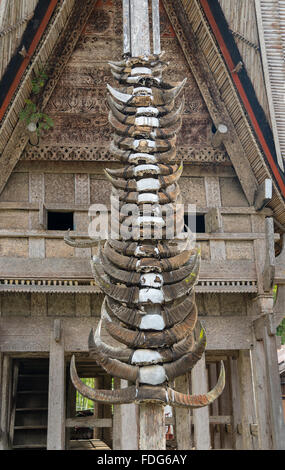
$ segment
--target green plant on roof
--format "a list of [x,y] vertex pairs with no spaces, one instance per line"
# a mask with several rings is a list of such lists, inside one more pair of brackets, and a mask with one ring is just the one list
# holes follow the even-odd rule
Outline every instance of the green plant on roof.
[[[25,101],[26,105],[22,110],[19,115],[20,120],[25,121],[26,125],[30,131],[35,132],[40,135],[42,130],[47,130],[54,126],[53,120],[45,113],[42,112],[37,109],[37,106],[33,99],[26,99]],[[46,81],[48,77],[44,69],[40,69],[35,77],[31,80],[32,86],[32,95],[34,96],[38,95],[44,86]]]

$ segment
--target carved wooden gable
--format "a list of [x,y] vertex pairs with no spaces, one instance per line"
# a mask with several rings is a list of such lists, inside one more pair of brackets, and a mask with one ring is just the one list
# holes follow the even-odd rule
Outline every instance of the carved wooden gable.
[[[42,137],[39,146],[27,146],[22,158],[26,160],[62,160],[101,161],[113,159],[109,153],[109,145],[112,131],[108,122],[108,110],[106,102],[106,83],[113,83],[108,61],[117,59],[122,54],[122,0],[99,0],[94,9],[71,57],[49,101],[46,111],[52,118],[54,122],[54,128],[49,131]],[[212,130],[212,122],[193,75],[190,70],[172,27],[163,6],[161,6],[161,26],[162,48],[165,52],[165,59],[170,62],[169,72],[172,81],[181,81],[186,75],[187,81],[185,89],[185,107],[183,119],[183,127],[178,139],[179,151],[178,155],[186,161],[216,162],[228,160],[226,152],[220,149],[214,149],[211,144]]]

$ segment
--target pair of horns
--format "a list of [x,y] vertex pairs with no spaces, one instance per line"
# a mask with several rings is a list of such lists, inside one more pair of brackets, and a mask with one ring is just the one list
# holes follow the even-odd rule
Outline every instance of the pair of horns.
[[225,371],[223,361],[221,364],[219,379],[215,387],[209,393],[198,395],[193,395],[180,393],[167,386],[149,387],[143,385],[137,388],[135,385],[123,389],[113,390],[95,390],[83,383],[78,376],[75,363],[75,357],[72,356],[70,368],[71,377],[73,384],[80,394],[89,399],[95,402],[106,404],[124,404],[150,402],[154,402],[177,407],[198,408],[204,407],[213,403],[221,394],[224,388],[225,382]]

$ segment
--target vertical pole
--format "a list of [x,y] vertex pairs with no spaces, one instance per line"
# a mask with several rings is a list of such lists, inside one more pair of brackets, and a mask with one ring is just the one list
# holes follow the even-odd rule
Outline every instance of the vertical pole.
[[131,53],[131,49],[130,28],[130,0],[123,0],[123,50],[124,54],[129,54]]
[[[103,428],[103,442],[105,442],[110,448],[112,445],[112,428],[108,427],[107,428]],[[106,390],[111,390],[112,388],[112,377],[109,375],[107,373],[104,377],[103,385],[103,389]],[[111,419],[112,417],[112,405],[108,404],[109,405],[103,405],[103,418]]]
[[1,390],[1,410],[0,433],[0,450],[5,450],[9,449],[9,433],[8,435],[9,427],[10,401],[11,385],[11,374],[12,362],[10,356],[4,355],[2,371]]
[[140,405],[140,446],[140,450],[166,450],[165,424],[165,418],[164,409],[163,405],[156,404],[150,403],[145,403]]
[[[74,386],[73,385],[71,380],[69,380],[67,394],[67,405],[66,410],[67,414],[67,418],[74,418],[76,414],[76,390]],[[68,450],[70,446],[71,434],[71,428],[67,428],[66,431],[65,439],[66,443],[66,450]]]
[[255,417],[255,411],[253,399],[253,394],[252,377],[250,355],[249,351],[245,351],[241,350],[239,353],[238,363],[239,379],[240,390],[241,404],[241,427],[243,446],[243,450],[251,450],[256,448],[257,446],[256,438],[251,434],[251,430],[250,425],[256,422]]
[[230,368],[231,372],[230,376],[231,384],[232,395],[233,415],[232,421],[234,445],[234,450],[242,450],[242,435],[238,432],[241,428],[241,405],[239,383],[238,368],[237,364],[237,360],[231,357],[230,362]]
[[[211,446],[210,434],[209,417],[209,407],[205,407],[200,409],[193,409],[194,434],[195,446],[196,450],[210,450]],[[192,384],[192,394],[200,394],[207,393],[208,389],[207,379],[205,357],[204,353],[202,357],[197,363],[192,370],[192,374],[191,378]]]
[[269,393],[269,407],[271,418],[272,431],[273,449],[276,450],[285,450],[285,427],[282,407],[281,388],[278,366],[277,353],[276,336],[272,334],[270,336],[266,327],[264,327],[264,348],[266,357]]
[[[138,450],[139,446],[138,439],[138,405],[132,404],[127,404],[125,405],[114,405],[113,422],[113,450]],[[122,389],[127,387],[129,383],[125,380],[121,380],[116,378],[114,380],[114,385],[116,389],[122,388]]]
[[[177,445],[178,450],[189,450],[192,448],[191,431],[191,410],[177,407],[175,410],[175,429]],[[175,389],[179,392],[187,394],[190,394],[189,374],[186,374],[175,379]]]
[[[103,418],[104,406],[103,404],[94,402],[94,407],[95,405],[94,412],[94,417],[98,419],[99,419]],[[94,389],[95,389],[99,390],[104,388],[104,378],[105,377],[101,376],[95,378]],[[95,427],[93,433],[93,435],[94,439],[102,440],[103,438],[103,428]]]
[[148,0],[130,0],[130,7],[131,29],[131,53],[132,57],[146,56],[150,55],[150,40],[149,23]]
[[47,450],[64,450],[65,446],[65,367],[63,330],[61,330],[59,335],[55,325],[55,327],[51,332],[49,366],[49,385],[48,408],[48,419],[47,442]]
[[256,406],[258,429],[258,435],[259,449],[266,450],[274,449],[273,448],[270,425],[270,416],[269,409],[267,405],[269,402],[268,396],[267,381],[268,380],[266,366],[263,341],[255,339],[251,353],[253,370],[253,376]]
[[153,38],[153,53],[158,56],[161,52],[160,35],[160,25],[159,4],[159,0],[152,0],[152,18]]
[[[145,450],[162,450],[166,448],[165,431],[165,424],[164,409],[162,405],[148,403],[140,405],[139,419],[140,421],[140,429],[139,448]],[[130,23],[131,29],[130,33],[131,43],[131,57],[147,56],[150,55],[150,48],[149,13],[148,8],[149,4],[148,0],[130,0]],[[158,47],[157,36],[157,31],[156,34],[156,47]],[[157,14],[155,18],[155,22],[157,18]]]
[[[231,385],[230,379],[230,375],[229,358],[225,362],[225,370],[227,379],[225,383],[225,387],[222,395],[220,398],[220,409],[221,415],[225,415],[232,416]],[[231,430],[223,424],[223,432],[221,432],[221,449],[233,449],[233,443],[232,428]]]
[[[216,424],[212,425],[210,428],[212,439],[212,448],[216,450],[221,448],[221,438],[220,425]],[[210,382],[209,387],[210,389],[214,388],[217,382],[218,378],[217,368],[217,364],[216,362],[209,364],[209,380]],[[215,416],[219,416],[219,400],[215,400],[210,409],[212,410],[212,415]]]

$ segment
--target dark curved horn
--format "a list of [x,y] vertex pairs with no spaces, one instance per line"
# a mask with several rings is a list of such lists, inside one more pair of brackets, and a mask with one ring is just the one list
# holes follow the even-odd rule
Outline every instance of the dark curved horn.
[[97,264],[93,262],[93,271],[96,283],[98,284],[105,294],[114,299],[120,302],[130,304],[137,304],[139,301],[139,287],[122,287],[118,285],[112,284],[110,280],[108,281],[105,280],[103,275],[99,272],[99,268]]
[[78,376],[76,369],[75,360],[75,356],[73,355],[71,360],[70,369],[70,374],[73,385],[78,390],[80,394],[93,401],[105,404],[126,404],[133,403],[136,398],[136,387],[132,386],[124,389],[116,390],[96,390],[88,386],[82,382]]
[[196,348],[192,351],[188,352],[181,357],[175,361],[165,364],[164,366],[168,380],[172,380],[176,377],[180,376],[184,374],[196,364],[201,358],[205,350],[206,344],[206,336],[204,331],[202,327],[199,341],[196,345]]
[[192,313],[187,316],[184,321],[179,324],[176,324],[172,327],[159,332],[141,331],[135,331],[129,330],[111,321],[110,317],[106,315],[103,316],[107,332],[115,339],[131,348],[148,348],[169,347],[175,343],[178,342],[184,338],[190,330],[194,328],[197,320],[197,307],[194,305]]
[[189,395],[177,392],[169,387],[167,388],[168,402],[171,405],[179,407],[195,408],[199,408],[207,406],[214,402],[222,393],[225,385],[225,371],[223,361],[221,361],[221,368],[219,378],[217,383],[215,387],[209,392],[205,394],[199,395]]
[[68,234],[64,236],[64,239],[65,243],[69,245],[69,246],[81,248],[87,248],[95,246],[97,246],[99,241],[98,239],[94,240],[90,240],[90,239],[83,241],[76,241],[70,238],[69,232],[70,234],[70,228],[67,233]]
[[98,330],[100,330],[101,319],[95,333],[95,338],[93,328],[90,332],[88,341],[89,351],[90,356],[96,359],[101,354],[107,355],[109,358],[118,359],[123,362],[129,363],[131,359],[133,353],[133,349],[126,348],[114,347],[103,342],[100,337],[100,334],[98,334]]
[[[168,307],[164,306],[162,309],[161,314],[166,327],[168,328],[172,327],[175,323],[179,323],[184,321],[187,316],[192,312],[193,318],[193,325],[195,325],[197,319],[196,316],[196,312],[194,308],[194,302],[195,296],[194,290],[178,304],[174,306]],[[110,316],[114,315],[119,320],[127,325],[139,328],[141,324],[143,312],[136,308],[132,308],[126,307],[117,303],[111,298],[107,297],[106,306],[107,311]]]

